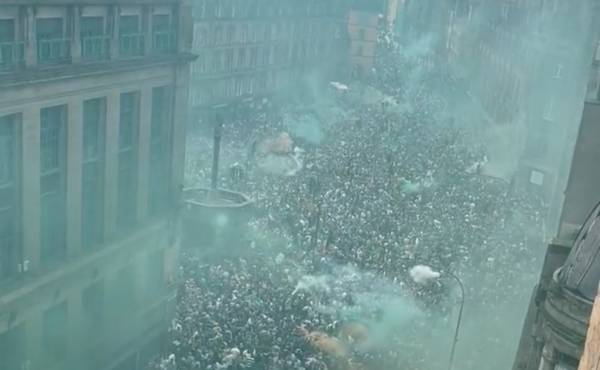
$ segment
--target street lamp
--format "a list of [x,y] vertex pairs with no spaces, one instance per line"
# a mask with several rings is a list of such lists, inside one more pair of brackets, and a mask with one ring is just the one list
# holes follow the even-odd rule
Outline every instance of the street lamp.
[[458,341],[459,330],[460,328],[465,299],[465,293],[464,286],[459,277],[452,273],[448,272],[443,273],[433,270],[430,266],[422,265],[418,265],[411,268],[410,273],[412,279],[418,284],[425,285],[439,279],[444,274],[452,278],[457,282],[461,292],[461,299],[458,317],[449,361],[448,370],[452,370],[455,354],[456,345]]

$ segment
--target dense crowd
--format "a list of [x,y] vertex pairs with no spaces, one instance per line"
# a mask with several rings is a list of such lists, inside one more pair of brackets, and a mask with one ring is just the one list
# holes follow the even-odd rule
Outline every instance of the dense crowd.
[[[247,252],[210,262],[189,252],[183,260],[177,319],[172,323],[172,355],[161,362],[164,369],[299,369],[418,369],[423,364],[427,351],[407,350],[406,331],[415,330],[416,324],[392,318],[399,308],[394,294],[428,317],[447,318],[455,305],[452,283],[442,281],[422,287],[411,280],[407,272],[413,266],[420,264],[482,281],[493,274],[495,294],[491,295],[479,286],[467,286],[469,298],[491,304],[511,294],[515,276],[528,269],[537,256],[532,244],[541,243],[540,229],[545,208],[534,194],[514,189],[510,180],[495,177],[486,168],[488,160],[485,146],[465,140],[462,128],[441,115],[437,100],[428,106],[426,97],[434,92],[418,89],[411,96],[397,86],[407,86],[392,64],[378,63],[368,89],[352,83],[347,91],[330,90],[332,105],[345,113],[336,120],[320,124],[322,140],[317,143],[300,135],[291,135],[296,145],[303,148],[303,170],[293,176],[275,176],[256,169],[248,137],[268,137],[288,130],[281,110],[258,111],[236,122],[225,124],[224,162],[242,164],[243,174],[230,179],[224,170],[223,179],[229,186],[249,194],[255,201],[256,215],[251,222],[249,236],[240,240]],[[208,180],[208,155],[193,151],[189,170],[193,182]],[[378,324],[390,322],[394,330],[385,331],[383,342],[372,340]],[[370,91],[378,90],[385,100],[372,102]],[[434,74],[420,66],[419,74],[435,79]],[[339,267],[350,266],[352,272],[339,275]],[[371,289],[359,282],[367,276]],[[493,272],[507,266],[511,267],[499,275]]]

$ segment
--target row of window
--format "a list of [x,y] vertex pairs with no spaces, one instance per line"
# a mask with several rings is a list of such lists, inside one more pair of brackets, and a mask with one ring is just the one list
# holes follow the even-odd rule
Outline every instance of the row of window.
[[325,21],[312,21],[307,20],[300,22],[258,22],[244,23],[230,22],[229,24],[219,23],[210,26],[203,24],[197,24],[195,28],[194,37],[194,46],[196,49],[206,46],[213,46],[238,44],[257,43],[268,41],[286,40],[293,37],[299,39],[331,38],[339,33],[339,25]]
[[265,93],[275,88],[276,80],[276,72],[271,73],[263,73],[256,75],[241,76],[222,80],[204,81],[200,87],[191,90],[191,101],[192,105],[197,106],[213,103],[229,99],[247,96],[257,93]]
[[[81,316],[72,314],[68,300],[63,300],[46,309],[42,314],[41,322],[40,353],[39,359],[45,368],[65,368],[68,360],[77,361],[73,357],[79,354],[86,367],[96,368],[104,364],[106,354],[104,349],[98,345],[103,336],[108,334],[126,338],[132,335],[131,312],[137,311],[143,303],[155,303],[164,292],[165,287],[164,272],[164,251],[160,250],[147,255],[140,265],[129,265],[116,272],[108,285],[103,278],[94,282],[82,290],[80,300]],[[2,370],[19,370],[30,367],[32,358],[27,353],[25,324],[20,324],[0,334],[0,358],[2,358]],[[89,339],[81,343],[77,351],[70,351],[69,346],[69,337],[72,334]],[[138,271],[144,273],[143,284],[139,282]],[[80,322],[74,322],[73,317],[80,318]]]
[[301,16],[309,15],[318,16],[329,16],[343,13],[344,7],[344,0],[306,0],[302,1],[288,0],[196,0],[194,8],[194,16],[199,19],[228,18],[255,18],[268,17]]
[[315,59],[319,56],[327,52],[326,43],[317,41],[312,43],[303,43],[297,44],[290,48],[288,44],[284,43],[280,43],[264,47],[255,46],[235,48],[217,49],[211,52],[200,52],[197,59],[191,66],[191,70],[193,74],[200,74],[224,72],[239,71],[272,65],[282,66],[284,65],[300,63]]
[[[67,149],[68,105],[62,105],[40,109],[40,255],[42,264],[51,264],[64,260],[66,253],[67,207]],[[91,249],[102,245],[105,236],[104,217],[104,176],[106,165],[105,156],[106,98],[98,98],[84,101],[82,122],[81,191],[81,242],[84,249]],[[20,189],[22,166],[20,158],[20,115],[0,116],[0,195],[0,278],[16,274],[25,267],[20,264],[23,259],[20,237],[23,227],[19,223],[22,214]],[[120,107],[117,186],[118,208],[116,220],[118,232],[125,233],[137,224],[138,164],[138,141],[140,92],[121,93]],[[169,192],[171,140],[171,89],[167,87],[157,87],[152,90],[152,105],[150,141],[150,158],[148,211],[151,216],[164,210],[171,201]]]
[[[34,28],[27,29],[25,19],[10,18],[6,19],[0,19],[0,68],[12,68],[24,65],[27,52],[24,41],[28,32],[35,32],[35,51],[38,65],[68,63],[73,58],[75,37],[79,41],[81,49],[81,58],[85,61],[93,61],[104,60],[117,56],[124,57],[133,57],[148,54],[161,54],[174,52],[176,48],[176,37],[174,22],[170,14],[154,14],[150,17],[151,27],[150,35],[144,31],[142,14],[124,14],[119,16],[117,21],[112,20],[106,15],[83,16],[79,18],[79,35],[73,35],[69,26],[74,20],[66,13],[62,16],[41,17],[36,18]],[[119,45],[113,45],[113,32],[118,36],[116,41]]]

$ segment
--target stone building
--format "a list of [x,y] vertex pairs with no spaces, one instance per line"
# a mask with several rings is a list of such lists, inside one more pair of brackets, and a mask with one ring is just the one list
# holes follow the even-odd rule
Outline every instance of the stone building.
[[346,0],[199,0],[194,3],[194,52],[198,57],[191,67],[191,104],[194,112],[198,113],[219,105],[234,104],[247,99],[267,97],[277,92],[289,93],[296,92],[306,78],[320,74],[329,77],[344,68],[345,56],[342,52],[346,10]]
[[399,11],[399,30],[410,39],[422,34],[430,38],[441,63],[450,67],[468,93],[462,100],[474,116],[469,119],[487,123],[497,134],[494,142],[500,143],[490,157],[500,176],[513,181],[516,186],[533,190],[542,196],[552,211],[548,218],[548,230],[554,230],[558,224],[566,181],[579,125],[586,88],[588,67],[595,40],[589,37],[592,25],[591,8],[594,2],[588,0],[573,2],[555,1],[468,0],[422,1],[405,0]]
[[[598,144],[600,137],[600,98],[600,56],[597,51],[593,59],[582,116],[569,175],[556,237],[548,246],[539,281],[534,290],[524,324],[513,370],[576,370],[583,350],[593,302],[597,292],[600,278],[600,191],[600,177],[597,170],[600,151]],[[600,27],[596,22],[592,29],[591,37],[600,40]],[[596,20],[599,14],[599,8],[595,8],[592,15]]]
[[0,366],[3,370],[68,369],[140,369],[159,352],[173,303],[177,245],[175,236],[176,212],[183,180],[184,133],[187,107],[191,37],[191,7],[183,0],[130,0],[65,2],[61,0],[5,0],[0,6]]

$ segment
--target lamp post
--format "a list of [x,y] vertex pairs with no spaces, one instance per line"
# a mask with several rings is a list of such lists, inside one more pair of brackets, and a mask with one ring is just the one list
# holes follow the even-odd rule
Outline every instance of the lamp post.
[[458,276],[452,273],[448,272],[443,273],[435,271],[429,266],[422,265],[418,265],[411,268],[410,273],[412,278],[417,284],[424,285],[438,279],[444,274],[455,280],[460,288],[461,298],[459,310],[456,327],[452,344],[449,362],[448,366],[448,370],[452,370],[455,356],[455,352],[459,334],[465,299],[465,292],[463,283]]

